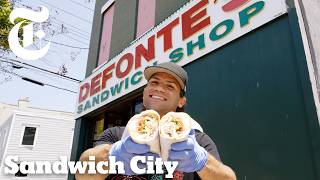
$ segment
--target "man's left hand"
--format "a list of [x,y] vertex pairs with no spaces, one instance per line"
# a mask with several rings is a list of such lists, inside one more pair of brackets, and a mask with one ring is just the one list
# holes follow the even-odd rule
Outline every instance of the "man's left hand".
[[168,159],[171,161],[178,161],[178,165],[176,169],[176,170],[184,172],[196,172],[201,170],[206,164],[208,160],[208,153],[204,148],[200,146],[196,140],[195,135],[195,131],[193,128],[188,136],[188,139],[184,141],[172,144]]

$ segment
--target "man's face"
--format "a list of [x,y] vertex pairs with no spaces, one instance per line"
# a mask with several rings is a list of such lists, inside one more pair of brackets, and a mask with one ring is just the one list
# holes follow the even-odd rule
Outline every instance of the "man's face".
[[186,98],[184,97],[180,97],[180,93],[181,89],[178,82],[172,75],[165,73],[155,73],[149,80],[146,87],[145,88],[143,94],[143,103],[147,110],[148,109],[152,109],[156,111],[162,116],[171,111],[176,111],[177,107],[182,107],[186,102]]

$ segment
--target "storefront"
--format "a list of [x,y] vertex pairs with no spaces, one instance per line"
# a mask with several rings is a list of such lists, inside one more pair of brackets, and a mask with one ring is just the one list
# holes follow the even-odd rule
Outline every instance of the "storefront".
[[[80,83],[78,101],[76,112],[76,123],[73,146],[72,157],[76,161],[84,150],[92,147],[99,136],[106,128],[114,126],[124,126],[131,117],[142,109],[142,91],[146,82],[143,76],[143,71],[146,66],[167,61],[172,61],[184,67],[190,77],[186,96],[188,100],[186,108],[188,113],[201,124],[205,131],[216,143],[223,161],[235,170],[238,179],[272,180],[297,179],[317,180],[320,175],[319,123],[316,108],[317,100],[312,80],[316,77],[309,76],[310,67],[307,63],[297,15],[293,1],[275,0],[229,1],[212,1],[206,0],[163,4],[157,1],[131,1],[127,4],[122,0],[109,1],[96,4],[96,19],[100,17],[99,25],[99,35],[92,35],[87,74],[87,78]],[[159,16],[163,17],[165,6],[175,12],[149,30],[140,24],[139,18],[143,12],[139,10],[143,5],[154,10],[153,23],[146,18],[145,23],[156,24]],[[133,25],[124,26],[126,17],[135,19]],[[130,14],[132,12],[134,16],[118,15],[121,8]],[[121,32],[130,31],[127,38]],[[148,30],[145,34],[141,34],[143,28]],[[108,30],[107,23],[112,27]],[[99,46],[95,40],[100,41]]]

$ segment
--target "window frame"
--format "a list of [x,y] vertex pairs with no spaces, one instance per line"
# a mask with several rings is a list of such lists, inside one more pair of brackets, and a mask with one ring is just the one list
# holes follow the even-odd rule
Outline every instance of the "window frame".
[[[23,130],[21,134],[19,146],[22,147],[27,147],[34,148],[36,145],[36,141],[38,136],[38,132],[40,127],[39,125],[26,124],[22,124],[22,126]],[[33,144],[31,145],[26,145],[22,144],[23,142],[23,138],[25,133],[26,127],[29,127],[36,128],[34,137],[33,142]]]
[[101,15],[103,15],[106,10],[113,4],[115,0],[110,0],[104,4],[101,9]]

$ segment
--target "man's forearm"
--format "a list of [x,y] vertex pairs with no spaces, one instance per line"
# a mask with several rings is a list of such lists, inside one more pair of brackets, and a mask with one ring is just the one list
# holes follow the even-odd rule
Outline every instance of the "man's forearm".
[[208,161],[204,168],[198,172],[197,172],[199,176],[200,176],[202,180],[210,179],[211,180],[236,180],[236,178],[235,174],[231,168],[223,164],[214,158],[212,155],[208,154]]
[[[108,159],[107,159],[111,145],[107,144],[102,144],[104,145],[99,145],[93,148],[87,150],[81,154],[80,160],[81,162],[85,161],[89,161],[89,156],[95,156],[96,164],[101,161],[108,161]],[[109,175],[107,174],[99,174],[98,172],[95,174],[88,174],[87,169],[85,174],[78,174],[78,172],[75,176],[77,180],[103,180]],[[105,170],[107,170],[106,168]]]

